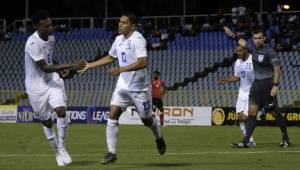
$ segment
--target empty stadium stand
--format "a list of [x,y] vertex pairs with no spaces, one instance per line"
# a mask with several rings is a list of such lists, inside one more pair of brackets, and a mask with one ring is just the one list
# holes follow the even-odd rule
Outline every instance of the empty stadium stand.
[[[173,86],[175,83],[184,81],[185,78],[192,77],[195,73],[200,72],[227,58],[232,57],[233,53],[234,43],[225,36],[224,32],[202,32],[193,37],[185,37],[178,34],[175,40],[168,42],[168,48],[165,50],[153,50],[148,52],[149,56],[150,64],[148,68],[149,74],[154,70],[159,70],[161,73],[161,78],[165,80],[167,86]],[[218,78],[231,75],[233,72],[233,66],[228,67],[222,67],[202,78],[194,82],[190,82],[176,90],[171,90],[165,95],[165,105],[184,106],[235,106],[237,95],[238,83],[224,85],[222,86],[218,84]],[[113,41],[113,32],[98,28],[94,29],[73,29],[68,32],[59,32],[55,33],[56,40],[54,58],[61,63],[68,62],[79,59],[93,60],[99,51],[108,51]],[[76,76],[65,81],[69,106],[88,106],[92,105],[101,106],[105,106],[109,104],[111,94],[116,82],[116,78],[106,73],[111,66],[110,64],[102,68],[91,70],[82,76]],[[11,33],[12,41],[0,41],[0,62],[2,63],[0,69],[0,97],[3,101],[14,98],[17,92],[24,92],[24,48],[28,33],[17,33]],[[299,67],[294,66],[300,64],[299,55],[298,51],[290,52],[278,52],[282,68],[282,74],[279,94],[278,99],[281,106],[290,104],[295,100],[299,100],[300,90]],[[20,104],[25,105],[29,104],[28,100],[21,100]]]

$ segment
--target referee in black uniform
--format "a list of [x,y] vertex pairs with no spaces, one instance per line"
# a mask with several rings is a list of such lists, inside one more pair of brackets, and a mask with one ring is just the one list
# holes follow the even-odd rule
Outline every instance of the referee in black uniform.
[[252,37],[253,44],[251,43],[247,43],[247,41],[235,35],[228,27],[224,26],[224,30],[227,35],[232,38],[236,40],[239,45],[247,47],[252,55],[254,72],[255,79],[250,90],[249,99],[249,114],[246,126],[246,136],[244,137],[242,142],[236,143],[232,143],[231,146],[235,148],[249,148],[248,143],[251,136],[255,128],[256,124],[256,116],[258,112],[261,108],[265,108],[270,110],[273,115],[276,119],[277,123],[280,128],[282,135],[282,139],[280,145],[282,147],[287,147],[292,143],[290,143],[287,131],[285,118],[279,113],[277,97],[277,93],[278,89],[280,74],[280,64],[277,56],[274,50],[270,47],[265,44],[265,39],[264,32],[260,30],[254,31]]

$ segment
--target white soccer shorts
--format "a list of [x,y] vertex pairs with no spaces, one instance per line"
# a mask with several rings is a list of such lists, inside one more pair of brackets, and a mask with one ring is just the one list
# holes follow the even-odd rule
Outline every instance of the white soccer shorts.
[[142,119],[148,118],[152,116],[151,110],[152,106],[152,99],[150,91],[128,91],[128,90],[117,87],[113,93],[110,104],[113,105],[119,106],[121,107],[123,111],[125,111],[127,107],[133,104],[136,108],[139,115]]
[[236,113],[244,112],[242,113],[247,116],[248,116],[248,108],[249,110],[248,106],[249,108],[248,102],[249,104],[248,100],[241,100],[238,98],[236,105]]
[[46,120],[48,120],[51,116],[52,111],[53,113],[53,109],[58,107],[62,106],[66,107],[66,103],[67,99],[65,92],[64,84],[62,83],[60,84],[51,86],[49,89],[41,94],[32,95],[28,95],[28,96],[34,112],[34,117],[43,121]]

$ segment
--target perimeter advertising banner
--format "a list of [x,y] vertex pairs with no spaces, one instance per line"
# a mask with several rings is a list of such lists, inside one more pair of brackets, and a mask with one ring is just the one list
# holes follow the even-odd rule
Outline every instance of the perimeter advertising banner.
[[[188,125],[207,126],[211,126],[211,119],[212,107],[170,107],[166,106],[164,111],[165,117],[165,125]],[[106,124],[108,116],[109,111],[109,107],[67,107],[67,115],[69,119],[70,123],[79,123]],[[17,118],[17,122],[20,123],[36,122],[40,122],[38,119],[34,118],[34,114],[31,106],[18,106]],[[119,123],[122,124],[138,124],[143,125],[140,118],[134,107],[128,107],[128,109],[121,115]],[[53,118],[55,122],[56,117],[56,113],[53,113]],[[156,118],[158,118],[159,113],[155,111]]]
[[[66,113],[70,123],[91,123],[98,124],[96,123],[102,124],[106,124],[109,111],[109,107],[68,107]],[[41,122],[40,121],[34,117],[34,113],[31,106],[18,106],[17,119],[16,119],[18,123],[19,123]],[[52,117],[55,122],[56,120],[56,116],[55,111],[52,115]]]
[[[204,126],[211,126],[211,118],[212,108],[210,107],[183,107],[169,106],[165,106],[164,109],[164,124],[167,125],[183,125]],[[133,107],[128,107],[126,111],[121,115],[120,120],[120,124],[142,124],[142,123],[135,108]],[[154,114],[157,119],[159,119],[159,114],[158,109]]]
[[[213,125],[237,125],[238,123],[238,116],[235,112],[235,108],[231,107],[215,107],[214,109],[213,107],[212,117],[212,121]],[[298,108],[279,108],[279,112],[285,117],[289,126],[300,126],[300,109]],[[263,126],[276,126],[276,121],[272,114],[267,111],[262,116],[257,118],[257,124]]]
[[17,106],[15,105],[0,105],[0,122],[11,123],[15,123],[17,119]]
[[34,119],[34,114],[33,110],[31,106],[18,106],[17,113],[17,123],[27,123],[36,122],[40,122],[40,120],[39,120],[35,118]]

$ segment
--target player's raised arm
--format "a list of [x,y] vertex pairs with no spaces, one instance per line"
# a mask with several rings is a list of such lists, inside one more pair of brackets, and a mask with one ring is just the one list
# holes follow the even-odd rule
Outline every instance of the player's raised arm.
[[109,55],[106,56],[100,59],[93,62],[87,64],[89,68],[94,68],[98,67],[114,62],[115,58]]
[[110,69],[110,73],[113,75],[117,75],[123,72],[135,71],[141,69],[145,68],[147,66],[148,62],[147,57],[140,57],[142,58],[138,58],[137,61],[127,66],[121,67],[114,67]]
[[218,80],[218,83],[223,85],[224,84],[238,81],[240,80],[239,73],[238,69],[239,70],[237,62],[236,61],[234,68],[234,74],[226,78],[223,78],[223,77]]
[[226,26],[223,26],[223,28],[224,32],[228,35],[227,36],[233,39],[240,45],[246,47],[247,45],[247,41],[239,37],[233,33],[231,29]]
[[83,60],[80,60],[70,64],[58,64],[48,65],[45,59],[43,59],[36,62],[36,63],[41,70],[47,73],[56,72],[61,71],[67,69],[79,70],[85,68],[86,64],[87,63]]
[[231,76],[227,78],[220,78],[218,81],[219,83],[223,85],[223,84],[239,81],[240,79],[240,78],[236,76]]
[[86,62],[86,66],[82,69],[77,72],[80,73],[80,75],[81,75],[89,69],[98,67],[114,62],[115,58],[109,55],[106,56],[100,59],[93,62],[87,63],[89,62]]

